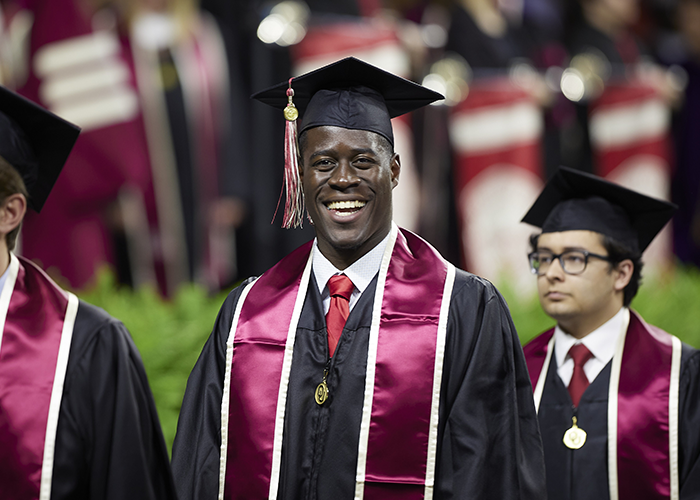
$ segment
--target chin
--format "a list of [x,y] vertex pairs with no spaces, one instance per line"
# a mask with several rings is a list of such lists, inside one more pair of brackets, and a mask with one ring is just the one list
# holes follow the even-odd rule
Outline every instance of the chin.
[[542,304],[542,307],[545,313],[552,318],[558,321],[564,320],[572,316],[574,313],[570,308],[563,304],[559,303],[551,303],[547,304]]

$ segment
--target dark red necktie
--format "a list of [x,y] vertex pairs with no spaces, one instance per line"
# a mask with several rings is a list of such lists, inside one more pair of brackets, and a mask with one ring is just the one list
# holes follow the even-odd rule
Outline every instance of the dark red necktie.
[[569,393],[574,406],[578,406],[581,397],[590,383],[586,376],[583,368],[586,362],[594,356],[584,344],[576,344],[571,347],[568,354],[574,362],[574,368],[572,377],[568,387]]
[[354,286],[351,280],[345,275],[333,275],[328,283],[331,298],[329,310],[326,316],[329,351],[330,356],[332,357],[346,322],[349,312],[349,300],[353,290]]

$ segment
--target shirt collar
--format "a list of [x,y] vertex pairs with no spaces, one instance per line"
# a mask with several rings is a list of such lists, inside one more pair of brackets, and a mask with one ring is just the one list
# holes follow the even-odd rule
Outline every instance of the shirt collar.
[[555,353],[557,366],[561,367],[566,360],[569,349],[576,343],[583,343],[591,352],[595,358],[606,365],[612,358],[614,354],[618,339],[622,331],[623,326],[629,324],[629,309],[623,306],[612,318],[579,341],[579,340],[564,331],[557,325],[555,328]]
[[338,270],[321,252],[318,248],[317,238],[314,240],[313,259],[313,269],[319,291],[322,295],[330,277],[336,274],[344,274],[350,278],[356,288],[362,293],[367,287],[379,270],[384,252],[390,236],[391,232],[389,232],[386,237],[371,250],[344,270]]

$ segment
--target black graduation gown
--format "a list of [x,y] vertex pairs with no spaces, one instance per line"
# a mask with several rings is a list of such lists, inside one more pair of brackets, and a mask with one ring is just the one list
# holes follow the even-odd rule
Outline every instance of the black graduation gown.
[[[609,500],[607,456],[607,410],[611,363],[610,361],[585,391],[576,410],[573,406],[568,391],[558,374],[556,358],[552,356],[547,373],[538,415],[545,453],[548,498],[558,500]],[[684,500],[700,498],[700,386],[700,352],[684,344],[681,359],[679,415],[679,453],[680,497]],[[578,450],[570,450],[563,443],[562,438],[567,429],[571,427],[573,415],[577,415],[577,425],[587,432],[587,439],[583,447]]]
[[[440,400],[435,498],[514,499],[545,499],[544,467],[541,444],[524,357],[505,302],[489,282],[458,270],[449,311],[444,368]],[[322,407],[315,403],[313,394],[322,377],[328,357],[327,338],[321,298],[312,276],[298,326],[289,385],[283,442],[279,499],[352,499],[354,492],[358,442],[372,307],[377,278],[372,281],[351,312],[332,360],[327,382],[333,399]],[[227,339],[240,288],[231,293],[222,307],[213,330],[188,381],[173,450],[173,470],[180,500],[216,498],[218,489],[221,403]]]
[[172,499],[176,498],[165,444],[152,395],[139,353],[125,327],[102,310],[80,301],[71,344],[57,429],[51,499],[131,500],[144,499]]

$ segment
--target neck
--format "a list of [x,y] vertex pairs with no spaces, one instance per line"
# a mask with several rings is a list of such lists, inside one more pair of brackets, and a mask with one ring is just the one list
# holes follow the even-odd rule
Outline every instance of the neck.
[[5,272],[9,266],[10,260],[10,254],[6,242],[4,238],[0,238],[0,276],[5,273]]

